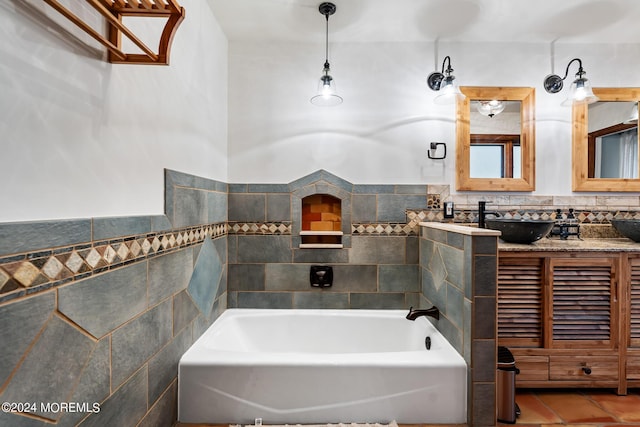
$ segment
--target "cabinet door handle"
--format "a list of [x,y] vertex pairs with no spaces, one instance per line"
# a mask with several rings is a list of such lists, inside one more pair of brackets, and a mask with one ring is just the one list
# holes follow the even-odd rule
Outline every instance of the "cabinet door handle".
[[582,371],[585,373],[583,374],[590,375],[592,371],[591,368],[587,367],[582,367]]

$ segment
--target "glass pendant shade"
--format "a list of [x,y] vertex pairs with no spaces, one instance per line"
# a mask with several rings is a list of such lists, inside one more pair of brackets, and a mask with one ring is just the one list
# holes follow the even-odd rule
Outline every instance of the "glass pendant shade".
[[500,113],[504,110],[506,106],[504,102],[497,100],[491,100],[489,101],[478,101],[477,108],[478,112],[488,117],[492,117]]
[[459,99],[464,99],[465,95],[461,92],[458,86],[454,76],[450,75],[444,77],[440,85],[439,93],[434,99],[434,103],[440,105],[453,104]]
[[583,103],[590,104],[598,101],[598,97],[594,95],[590,84],[588,79],[580,77],[571,84],[570,91],[568,98],[561,105],[568,106],[572,105],[576,103]]
[[319,106],[333,106],[341,104],[343,102],[343,98],[338,95],[337,96],[335,83],[334,79],[329,75],[330,69],[326,66],[323,71],[323,76],[319,80],[317,94],[311,98],[310,102],[314,105]]

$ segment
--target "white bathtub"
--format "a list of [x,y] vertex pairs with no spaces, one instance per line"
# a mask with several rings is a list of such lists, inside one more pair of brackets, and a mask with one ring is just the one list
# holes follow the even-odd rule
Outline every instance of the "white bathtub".
[[[394,310],[283,310],[227,309],[181,358],[179,365],[178,420],[187,423],[251,423],[262,417],[263,423],[296,424],[354,422],[443,423],[466,423],[466,392],[467,370],[464,360],[426,318],[421,317],[414,321],[405,320],[406,311]],[[425,339],[429,335],[432,349],[426,350]]]

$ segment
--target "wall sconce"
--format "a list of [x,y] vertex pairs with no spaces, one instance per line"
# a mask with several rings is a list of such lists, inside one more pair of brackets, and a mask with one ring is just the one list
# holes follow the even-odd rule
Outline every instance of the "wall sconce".
[[[443,62],[441,72],[436,71],[429,74],[427,78],[427,83],[430,89],[441,92],[434,100],[434,103],[441,105],[455,103],[457,99],[464,99],[465,97],[461,92],[452,73],[454,71],[451,65],[451,61],[449,56],[446,56]],[[445,70],[445,63],[447,64],[447,68]]]
[[[433,159],[438,160],[445,159],[447,154],[447,148],[445,143],[439,142],[431,142],[430,144],[430,148],[427,152],[428,156],[429,159]],[[443,148],[443,153],[441,156],[437,156],[438,146],[442,146]]]
[[506,105],[503,101],[495,100],[491,100],[489,101],[477,101],[477,111],[483,115],[487,116],[491,118],[505,110]]
[[569,97],[561,104],[567,106],[576,103],[585,103],[590,104],[595,102],[599,99],[593,93],[589,80],[583,77],[586,73],[583,69],[581,60],[578,58],[574,58],[569,63],[566,69],[565,76],[561,78],[560,76],[553,74],[548,75],[544,80],[544,88],[549,93],[556,93],[562,90],[563,86],[563,81],[567,78],[570,66],[574,61],[578,61],[579,67],[576,77],[571,86]]
[[319,12],[326,17],[325,57],[323,72],[319,82],[317,95],[313,96],[310,100],[311,103],[318,106],[333,106],[341,104],[343,102],[343,98],[337,95],[334,81],[330,74],[330,65],[328,59],[328,28],[329,16],[334,14],[336,10],[335,4],[328,2],[324,2],[319,5]]

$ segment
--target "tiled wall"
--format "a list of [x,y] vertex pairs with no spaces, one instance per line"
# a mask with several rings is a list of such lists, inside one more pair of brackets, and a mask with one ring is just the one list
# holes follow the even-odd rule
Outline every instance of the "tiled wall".
[[[418,260],[417,222],[407,225],[407,209],[423,211],[440,209],[439,205],[441,186],[410,185],[355,185],[322,170],[288,184],[231,184],[229,196],[229,306],[247,308],[345,308],[402,309],[419,305],[420,286]],[[313,194],[327,194],[341,200],[343,249],[299,249],[301,238],[302,199]],[[331,265],[334,270],[334,282],[331,288],[322,289],[312,288],[309,282],[310,265]]]
[[448,340],[464,357],[468,367],[468,396],[467,409],[469,425],[476,426],[494,426],[496,421],[496,323],[497,261],[497,236],[475,236],[423,227],[421,231],[420,244],[421,294],[421,307],[425,308],[434,305],[440,309],[441,317],[436,323],[438,328]]
[[[171,171],[166,171],[166,216],[86,219],[80,220],[0,224],[0,395],[0,400],[6,402],[35,403],[28,416],[0,411],[0,426],[48,426],[53,422],[60,426],[133,426],[171,426],[176,418],[177,363],[180,356],[227,306],[226,253],[227,185]],[[87,403],[87,408],[74,412],[58,411],[56,404],[65,402]],[[101,404],[99,413],[88,413],[94,402]],[[55,404],[49,408],[39,406],[46,403]]]

